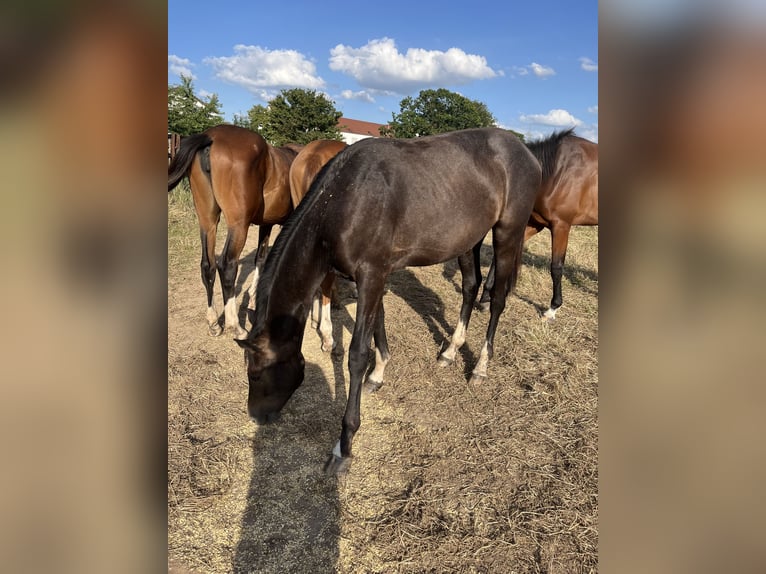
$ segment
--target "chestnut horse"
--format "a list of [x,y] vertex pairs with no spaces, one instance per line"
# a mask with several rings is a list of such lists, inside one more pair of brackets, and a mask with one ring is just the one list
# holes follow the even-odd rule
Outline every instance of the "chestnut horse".
[[183,139],[176,155],[168,168],[168,191],[172,190],[185,176],[189,177],[193,199],[199,222],[202,247],[201,273],[207,296],[207,319],[211,335],[218,336],[223,332],[213,300],[213,289],[216,271],[215,246],[217,228],[222,211],[228,228],[227,238],[217,266],[220,277],[224,303],[225,327],[233,329],[237,337],[246,337],[246,331],[240,326],[236,302],[235,283],[239,258],[247,237],[249,225],[256,224],[260,227],[252,292],[254,292],[273,225],[284,223],[293,210],[289,182],[289,169],[301,146],[291,145],[280,148],[272,147],[258,134],[248,129],[232,125],[220,125]]
[[[293,205],[297,206],[308,191],[312,182],[321,169],[347,145],[343,141],[333,140],[316,140],[306,145],[299,153],[291,165],[289,174],[291,194]],[[312,310],[312,324],[317,327],[322,341],[321,345],[322,351],[329,352],[334,348],[330,312],[333,286],[335,277],[334,273],[329,273],[321,284],[321,307],[317,300]]]
[[457,257],[462,275],[462,303],[458,323],[448,348],[441,353],[439,363],[449,364],[465,340],[466,330],[481,282],[479,255],[484,236],[492,229],[496,278],[491,294],[491,312],[485,340],[471,378],[472,383],[484,382],[493,350],[495,332],[510,289],[514,286],[520,268],[524,234],[541,182],[541,165],[514,133],[497,128],[479,128],[411,139],[366,138],[343,150],[319,173],[302,202],[282,229],[266,261],[257,292],[255,320],[247,339],[236,342],[245,349],[249,385],[248,413],[261,424],[273,420],[303,380],[305,362],[301,352],[304,330],[313,295],[329,271],[334,271],[355,281],[358,289],[357,313],[349,351],[349,392],[339,440],[325,469],[331,472],[343,469],[351,455],[353,438],[360,425],[361,382],[367,370],[370,342],[374,336],[377,362],[367,381],[372,388],[382,385],[384,368],[390,357],[384,325],[383,296],[387,275],[400,268],[435,264]]
[[[543,174],[541,187],[525,232],[525,241],[547,227],[551,233],[552,255],[550,269],[553,286],[553,295],[549,309],[544,314],[544,319],[554,320],[556,312],[562,304],[561,280],[571,225],[598,225],[598,145],[575,135],[571,130],[555,133],[546,139],[529,143],[528,147],[541,163]],[[479,308],[486,309],[489,305],[491,288],[494,281],[494,264],[489,270],[482,295],[479,301]]]

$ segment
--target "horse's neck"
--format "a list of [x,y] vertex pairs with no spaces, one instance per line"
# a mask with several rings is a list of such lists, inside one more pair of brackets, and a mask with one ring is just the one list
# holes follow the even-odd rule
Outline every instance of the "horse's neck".
[[329,260],[318,240],[316,226],[301,226],[309,228],[305,233],[300,229],[294,229],[279,258],[279,262],[274,269],[273,281],[270,288],[268,311],[268,320],[278,316],[290,315],[298,318],[302,327],[305,321],[312,297],[329,271]]

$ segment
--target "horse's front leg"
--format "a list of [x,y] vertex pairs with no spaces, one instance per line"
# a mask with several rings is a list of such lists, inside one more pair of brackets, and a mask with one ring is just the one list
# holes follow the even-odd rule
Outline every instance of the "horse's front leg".
[[368,366],[370,344],[376,324],[377,311],[381,303],[385,285],[385,274],[371,272],[357,279],[359,296],[354,330],[350,344],[348,365],[350,378],[347,406],[343,419],[341,435],[325,468],[326,472],[340,472],[347,469],[351,455],[353,438],[360,426],[360,413],[362,382]]

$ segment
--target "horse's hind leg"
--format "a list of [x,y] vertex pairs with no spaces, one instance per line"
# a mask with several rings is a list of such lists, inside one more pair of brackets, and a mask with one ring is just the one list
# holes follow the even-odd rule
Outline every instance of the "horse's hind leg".
[[375,365],[373,369],[369,374],[367,378],[367,387],[370,392],[377,391],[383,384],[383,379],[385,368],[390,358],[390,354],[387,341],[387,337],[385,329],[385,314],[382,299],[376,317],[376,322],[374,334],[375,350]]
[[[495,273],[495,268],[494,257],[490,266],[481,296],[478,302],[477,307],[479,310],[484,311],[488,310],[490,306],[490,292],[494,283]],[[524,241],[525,242],[544,228],[542,225],[535,223],[534,225],[528,223],[525,230]]]
[[493,262],[495,266],[495,281],[491,289],[490,310],[490,315],[485,342],[481,350],[480,355],[471,377],[471,383],[481,383],[486,381],[488,364],[493,355],[493,348],[494,338],[500,316],[505,308],[507,295],[515,279],[519,269],[524,240],[523,228],[504,227],[496,226],[493,230]]
[[253,274],[253,279],[250,287],[248,291],[249,297],[249,305],[254,308],[258,282],[268,250],[268,246],[273,225],[262,224],[258,226],[259,234],[258,245],[255,258],[255,268]]
[[212,228],[205,229],[201,227],[200,231],[202,248],[201,267],[201,275],[203,284],[206,290],[207,300],[207,308],[206,317],[208,324],[209,331],[212,336],[219,336],[223,330],[218,321],[219,316],[214,304],[213,295],[216,271],[215,260],[215,240],[217,225],[213,225]]
[[571,227],[569,223],[558,220],[551,223],[552,256],[550,270],[553,287],[553,293],[550,307],[544,314],[544,318],[550,321],[555,318],[556,312],[562,304],[562,291],[561,284],[563,273],[564,262],[568,243],[568,238]]
[[196,159],[189,176],[195,208],[199,220],[202,251],[201,258],[201,278],[206,291],[207,299],[207,308],[206,317],[210,334],[216,337],[222,333],[222,328],[218,322],[219,316],[214,304],[214,287],[216,271],[215,258],[215,252],[216,234],[221,212],[220,208],[214,200],[209,179],[200,169],[198,160]]
[[462,276],[462,302],[459,319],[449,345],[441,354],[438,359],[438,365],[445,366],[450,364],[455,360],[456,351],[464,344],[472,310],[478,291],[481,280],[480,262],[479,258],[481,243],[480,241],[472,250],[458,257],[458,261]]
[[243,224],[235,225],[230,224],[228,234],[218,266],[221,279],[224,302],[225,327],[232,329],[235,334],[235,338],[244,338],[248,333],[239,325],[238,311],[236,302],[235,283],[238,266],[239,257],[244,246],[247,234],[247,222]]

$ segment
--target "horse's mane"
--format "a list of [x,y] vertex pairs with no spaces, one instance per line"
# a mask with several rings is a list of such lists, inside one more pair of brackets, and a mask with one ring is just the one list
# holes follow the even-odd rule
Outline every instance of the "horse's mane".
[[574,127],[566,130],[555,132],[546,138],[532,142],[526,143],[527,147],[540,162],[542,169],[542,180],[546,181],[554,174],[556,162],[556,158],[561,141],[566,137],[574,135]]
[[322,190],[316,191],[321,187],[325,174],[341,155],[347,155],[342,152],[330,159],[315,177],[308,191],[296,208],[284,224],[268,255],[258,282],[256,297],[255,316],[251,332],[254,336],[260,333],[265,326],[266,317],[270,294],[275,277],[276,270],[280,265],[287,247],[294,238],[295,232],[312,208],[322,196]]

